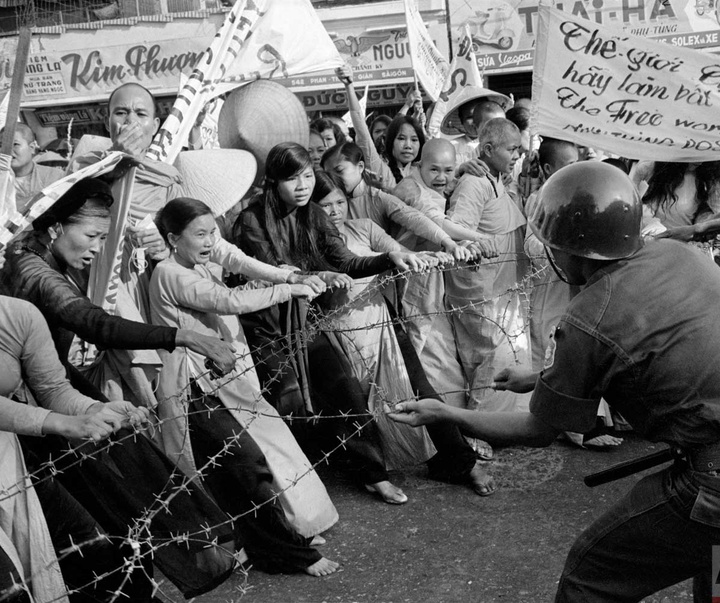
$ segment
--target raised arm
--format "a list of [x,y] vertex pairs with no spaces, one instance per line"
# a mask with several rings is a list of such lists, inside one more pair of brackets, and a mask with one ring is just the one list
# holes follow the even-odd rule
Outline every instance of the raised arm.
[[380,183],[389,189],[393,188],[396,182],[391,169],[378,153],[365,120],[365,114],[361,107],[354,88],[352,71],[349,65],[344,65],[336,70],[336,74],[339,80],[344,84],[351,118],[355,132],[355,142],[362,151],[365,162],[366,169],[374,174]]

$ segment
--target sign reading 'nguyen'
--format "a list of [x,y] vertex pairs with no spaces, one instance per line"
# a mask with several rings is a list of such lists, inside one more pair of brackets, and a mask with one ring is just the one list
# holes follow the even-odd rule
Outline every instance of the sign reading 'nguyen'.
[[720,159],[720,57],[689,49],[675,47],[623,33],[542,5],[533,78],[533,128],[537,133],[597,148],[629,158],[662,161],[710,161]]

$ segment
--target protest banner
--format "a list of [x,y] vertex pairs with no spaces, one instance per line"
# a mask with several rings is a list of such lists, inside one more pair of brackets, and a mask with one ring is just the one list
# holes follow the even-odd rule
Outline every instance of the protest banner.
[[458,98],[466,87],[483,88],[483,79],[479,71],[475,54],[472,49],[472,41],[469,29],[465,28],[465,36],[459,47],[458,51],[454,57],[441,93],[434,107],[427,126],[428,131],[432,138],[439,135],[443,119],[447,113],[448,107],[454,104],[454,100]]
[[449,64],[437,48],[429,34],[418,9],[415,0],[404,0],[411,61],[416,78],[424,87],[428,95],[433,101],[437,100],[443,88],[450,69]]
[[720,123],[717,118],[720,105],[720,58],[695,50],[675,47],[631,35],[579,18],[541,4],[533,80],[532,129],[541,135],[559,138],[633,159],[691,162],[720,160]]
[[[701,0],[607,0],[589,2],[588,0],[557,0],[553,6],[574,17],[587,19],[608,27],[621,28],[627,34],[642,36],[676,46],[692,48],[717,49],[720,44],[720,12],[713,2]],[[466,25],[471,31],[474,51],[477,57],[479,68],[489,75],[531,70],[537,40],[539,0],[482,0],[475,2],[464,0],[447,0],[453,49],[456,53],[462,42]]]
[[116,151],[109,153],[100,161],[75,172],[47,186],[32,198],[22,213],[16,212],[12,215],[5,216],[0,224],[0,251],[7,247],[11,241],[15,239],[21,233],[31,229],[33,221],[48,209],[77,182],[83,179],[97,177],[113,170],[126,155]]
[[238,0],[185,85],[180,91],[171,113],[161,127],[148,153],[148,158],[173,162],[185,142],[198,115],[208,101],[245,83],[258,79],[286,78],[295,74],[310,73],[339,67],[343,62],[336,48],[308,0],[255,0],[247,5],[244,0]]
[[2,124],[2,135],[0,143],[0,221],[15,215],[17,211],[15,191],[15,177],[11,166],[16,126],[20,110],[20,102],[22,94],[26,63],[28,58],[31,38],[31,30],[24,26],[20,31],[18,45],[18,49],[15,59],[14,71],[11,88],[8,97]]

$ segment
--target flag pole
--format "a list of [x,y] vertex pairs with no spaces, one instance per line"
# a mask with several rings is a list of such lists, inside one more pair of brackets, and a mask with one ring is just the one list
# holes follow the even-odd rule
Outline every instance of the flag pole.
[[[409,18],[410,2],[415,2],[415,0],[404,0],[406,28],[411,67],[413,74],[414,85],[416,93],[422,99],[419,84],[417,72],[415,68],[415,64],[414,57],[409,39],[410,39],[410,22]],[[422,100],[421,101],[421,113],[424,114],[424,109],[422,106]],[[425,126],[421,122],[422,129],[425,130]],[[415,5],[416,9],[417,5]]]
[[25,73],[28,58],[31,39],[31,31],[29,27],[25,26],[20,29],[12,80],[7,114],[0,151],[1,154],[7,155],[11,154],[16,126],[19,117],[21,97],[22,98]]

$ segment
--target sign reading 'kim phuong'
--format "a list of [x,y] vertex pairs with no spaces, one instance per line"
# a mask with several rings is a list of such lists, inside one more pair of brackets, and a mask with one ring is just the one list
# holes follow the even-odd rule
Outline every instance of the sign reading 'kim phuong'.
[[720,57],[695,50],[671,46],[635,36],[584,19],[571,17],[566,13],[541,4],[537,46],[533,77],[533,127],[540,134],[594,147],[629,158],[662,161],[714,161],[720,158]]

